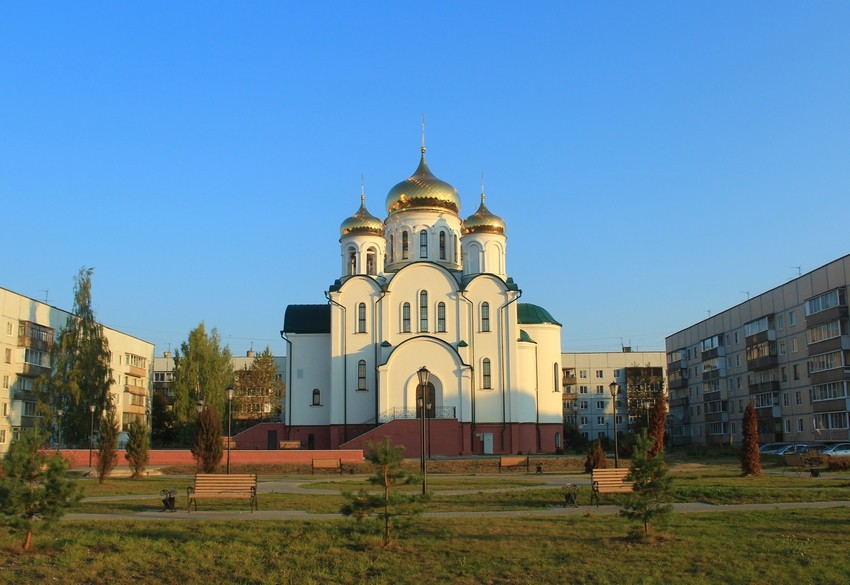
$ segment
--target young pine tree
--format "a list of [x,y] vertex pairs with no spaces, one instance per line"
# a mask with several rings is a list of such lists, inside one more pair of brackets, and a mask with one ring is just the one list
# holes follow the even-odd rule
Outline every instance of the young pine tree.
[[142,477],[150,455],[150,444],[147,425],[142,421],[137,419],[132,422],[129,428],[128,439],[125,456],[128,462],[133,478],[137,479]]
[[415,515],[420,511],[414,504],[424,500],[424,496],[406,495],[397,490],[398,486],[412,483],[418,479],[415,475],[409,474],[402,469],[404,446],[400,445],[396,446],[392,445],[390,437],[386,437],[380,444],[368,443],[366,458],[373,465],[374,475],[369,478],[369,482],[382,488],[381,494],[374,494],[362,489],[356,494],[343,491],[343,496],[349,501],[340,508],[343,515],[354,516],[360,521],[371,512],[378,511],[377,518],[383,522],[382,535],[382,543],[386,548],[391,542],[391,528],[401,517]]
[[103,415],[100,419],[98,427],[98,440],[96,470],[99,483],[103,484],[116,465],[118,460],[117,453],[117,448],[119,429],[116,412],[111,396],[109,396],[107,400]]
[[75,480],[69,477],[67,463],[59,454],[50,455],[39,449],[47,439],[47,433],[38,429],[29,429],[21,432],[20,438],[12,443],[3,461],[0,476],[0,521],[14,529],[22,530],[25,534],[22,546],[23,550],[28,550],[31,544],[34,526],[48,527],[62,516],[66,510],[83,496]]
[[668,470],[662,453],[651,454],[654,442],[644,430],[637,438],[636,446],[632,457],[630,469],[627,481],[632,481],[634,485],[633,492],[627,497],[627,502],[621,510],[620,514],[632,520],[637,520],[643,524],[644,534],[648,533],[650,523],[662,524],[672,511],[672,507],[665,503],[671,492],[673,479],[668,476]]
[[740,454],[742,471],[745,476],[752,476],[759,475],[761,471],[759,446],[758,427],[758,422],[756,412],[751,401],[745,409],[742,424],[742,445]]
[[593,469],[608,468],[608,460],[600,440],[598,439],[590,445],[585,462],[585,472],[590,473]]
[[191,451],[199,466],[204,473],[214,473],[223,456],[221,421],[215,409],[210,406],[204,406],[198,416],[195,427],[194,443]]

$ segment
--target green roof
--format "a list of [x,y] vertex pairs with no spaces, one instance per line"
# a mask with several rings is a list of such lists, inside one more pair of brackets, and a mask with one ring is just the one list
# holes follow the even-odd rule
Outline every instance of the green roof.
[[520,332],[520,336],[518,341],[523,342],[528,342],[536,344],[536,343],[529,335],[526,331],[521,329]]
[[539,306],[528,303],[518,303],[517,308],[518,324],[544,324],[546,323],[561,326],[562,324],[555,320],[547,310]]
[[326,304],[321,305],[288,305],[285,311],[283,333],[330,333],[330,306]]

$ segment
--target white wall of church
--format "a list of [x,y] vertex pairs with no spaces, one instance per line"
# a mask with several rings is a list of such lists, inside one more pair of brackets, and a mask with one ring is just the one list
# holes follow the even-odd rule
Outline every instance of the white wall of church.
[[[287,393],[292,393],[289,397],[289,417],[294,425],[326,425],[330,423],[330,409],[333,402],[330,381],[330,336],[326,334],[290,334],[289,339],[292,344],[290,359],[291,374]],[[315,406],[313,399],[313,390],[319,390],[319,404]]]

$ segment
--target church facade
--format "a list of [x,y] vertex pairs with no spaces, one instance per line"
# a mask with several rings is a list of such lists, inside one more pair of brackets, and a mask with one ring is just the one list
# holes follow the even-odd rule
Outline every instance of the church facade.
[[[306,448],[357,448],[390,434],[395,444],[404,444],[407,457],[420,454],[422,444],[429,455],[455,455],[551,452],[561,446],[563,426],[561,375],[561,326],[544,308],[520,302],[522,291],[507,274],[506,223],[487,209],[483,188],[477,212],[461,220],[461,197],[453,186],[437,178],[428,167],[423,146],[419,165],[412,176],[394,186],[387,195],[384,221],[368,212],[363,194],[359,210],[341,223],[339,276],[325,294],[324,304],[287,306],[282,334],[288,345],[285,421],[289,440],[300,441]],[[429,372],[426,386],[420,385],[418,373],[424,367]],[[419,433],[426,428],[427,440]]]

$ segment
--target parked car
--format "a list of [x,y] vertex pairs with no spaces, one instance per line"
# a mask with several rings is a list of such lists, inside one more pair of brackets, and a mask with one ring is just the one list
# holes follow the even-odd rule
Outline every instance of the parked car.
[[829,446],[820,453],[826,455],[833,456],[846,457],[850,457],[850,443],[840,443]]
[[804,455],[810,451],[814,451],[819,453],[826,449],[826,445],[823,443],[816,443],[796,443],[783,448],[776,452],[777,455],[800,454]]
[[762,454],[776,454],[780,450],[789,447],[792,443],[784,442],[771,442],[773,443],[768,443],[759,448],[759,452]]

